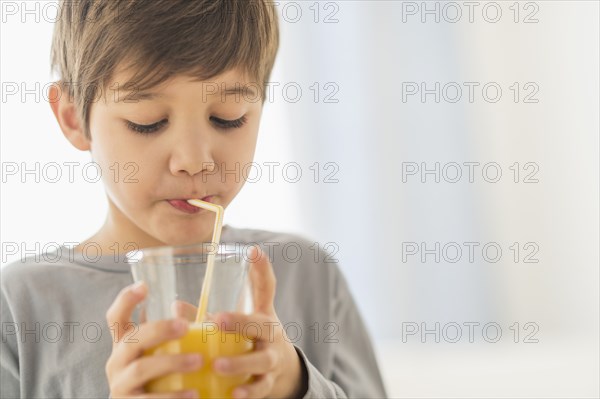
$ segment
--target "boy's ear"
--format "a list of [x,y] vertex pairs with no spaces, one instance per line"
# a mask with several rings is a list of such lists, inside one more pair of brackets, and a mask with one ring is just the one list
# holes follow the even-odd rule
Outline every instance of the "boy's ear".
[[75,104],[69,98],[68,93],[62,92],[61,85],[57,82],[54,84],[50,85],[48,96],[51,108],[55,116],[64,135],[73,146],[82,151],[90,150],[90,143],[83,130],[76,111]]

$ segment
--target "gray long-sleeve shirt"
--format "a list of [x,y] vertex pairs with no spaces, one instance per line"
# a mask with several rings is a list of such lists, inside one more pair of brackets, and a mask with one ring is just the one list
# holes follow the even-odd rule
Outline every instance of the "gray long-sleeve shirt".
[[[0,391],[3,398],[109,398],[109,389],[104,367],[112,349],[112,337],[104,315],[121,289],[134,281],[123,255],[103,254],[97,259],[92,247],[86,256],[64,246],[54,252],[13,262],[1,269],[1,308],[2,336],[0,359]],[[258,243],[271,258],[277,280],[275,309],[308,372],[308,391],[305,398],[386,397],[385,392],[368,333],[339,267],[320,246],[296,235],[249,229],[241,229],[226,225],[223,229],[221,242],[227,245]]]

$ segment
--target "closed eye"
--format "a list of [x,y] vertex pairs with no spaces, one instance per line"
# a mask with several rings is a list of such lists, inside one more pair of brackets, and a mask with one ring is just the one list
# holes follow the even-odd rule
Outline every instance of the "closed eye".
[[150,125],[142,125],[136,124],[130,121],[126,121],[128,128],[135,132],[142,134],[149,134],[153,133],[157,131],[167,123],[169,121],[166,119],[160,121]]
[[[135,132],[142,134],[151,134],[156,132],[169,122],[165,119],[158,122],[148,125],[144,125],[136,124],[130,121],[126,121],[128,128]],[[241,118],[234,120],[227,120],[215,117],[210,118],[217,127],[224,130],[231,129],[240,128],[247,122],[246,116],[242,116]]]
[[234,120],[226,120],[215,117],[210,118],[218,127],[226,129],[237,128],[239,128],[243,126],[246,122],[246,118],[247,117],[243,116],[241,118]]

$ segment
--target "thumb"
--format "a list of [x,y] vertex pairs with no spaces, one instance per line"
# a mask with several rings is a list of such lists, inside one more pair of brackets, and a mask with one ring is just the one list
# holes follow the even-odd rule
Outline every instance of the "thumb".
[[267,255],[263,252],[259,246],[253,246],[249,260],[250,266],[249,274],[252,286],[254,307],[254,311],[260,313],[275,314],[274,303],[276,280],[271,263]]

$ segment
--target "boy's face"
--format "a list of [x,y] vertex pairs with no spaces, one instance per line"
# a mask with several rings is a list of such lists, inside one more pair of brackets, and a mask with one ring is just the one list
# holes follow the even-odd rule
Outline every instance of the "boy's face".
[[[136,243],[142,247],[160,245],[179,245],[210,241],[215,215],[207,210],[191,213],[182,208],[187,199],[198,198],[227,207],[245,183],[243,169],[253,160],[262,109],[261,100],[252,93],[228,94],[214,93],[223,89],[234,89],[237,83],[242,88],[250,81],[237,71],[233,70],[204,82],[194,82],[190,77],[178,76],[148,91],[156,96],[133,100],[122,87],[128,76],[117,74],[104,97],[91,105],[89,125],[91,134],[89,146],[93,158],[101,168],[110,208],[107,225],[111,225],[111,236]],[[133,124],[144,126],[145,133],[136,132]],[[249,84],[250,90],[257,91],[256,86]]]

